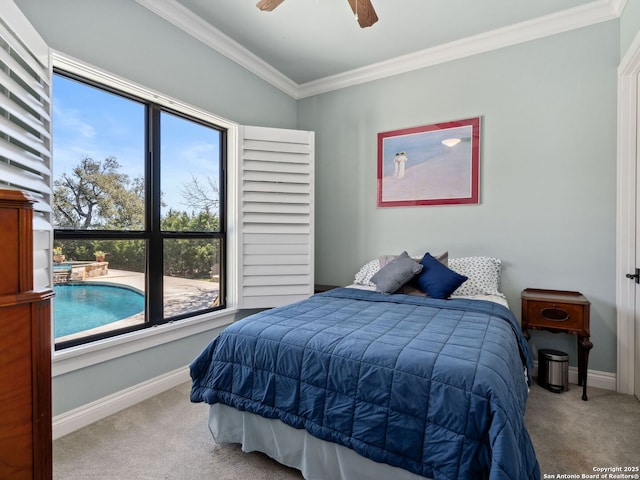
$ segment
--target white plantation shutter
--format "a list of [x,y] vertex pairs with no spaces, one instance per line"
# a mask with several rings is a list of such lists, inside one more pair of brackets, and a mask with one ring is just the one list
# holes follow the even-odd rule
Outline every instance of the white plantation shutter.
[[51,76],[49,48],[14,3],[9,0],[3,0],[0,12],[0,188],[21,190],[28,193],[38,201],[34,206],[33,225],[34,251],[34,290],[51,287],[50,265],[51,261],[50,249],[52,232],[51,217],[52,192],[51,187],[51,131],[50,112]]
[[304,299],[313,294],[314,283],[313,266],[314,239],[313,230],[314,137],[314,132],[245,126],[239,129],[240,160],[241,164],[239,179],[239,228],[240,234],[239,261],[239,303],[241,308],[268,308]]

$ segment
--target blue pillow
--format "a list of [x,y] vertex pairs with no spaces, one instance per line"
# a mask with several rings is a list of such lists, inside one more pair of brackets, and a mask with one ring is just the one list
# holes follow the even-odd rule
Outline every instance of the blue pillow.
[[446,299],[463,283],[469,278],[459,274],[441,263],[427,252],[420,262],[424,267],[421,273],[418,274],[415,279],[420,289],[434,298],[441,299]]

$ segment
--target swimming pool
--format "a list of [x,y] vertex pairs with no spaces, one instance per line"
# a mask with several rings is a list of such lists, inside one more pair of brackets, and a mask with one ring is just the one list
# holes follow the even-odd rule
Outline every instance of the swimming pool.
[[112,285],[94,284],[72,284],[54,285],[55,296],[53,301],[54,317],[54,333],[57,338],[105,325],[134,315],[144,310],[144,296],[140,293],[131,289]]

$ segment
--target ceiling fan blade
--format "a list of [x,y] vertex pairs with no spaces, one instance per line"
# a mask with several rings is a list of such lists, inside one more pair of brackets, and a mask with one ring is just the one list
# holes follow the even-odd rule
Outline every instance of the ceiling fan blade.
[[281,4],[284,0],[260,0],[256,5],[260,10],[265,11],[271,11],[273,10]]
[[365,28],[371,26],[378,21],[377,15],[372,5],[370,0],[347,0],[352,10],[357,16],[357,20],[361,28]]

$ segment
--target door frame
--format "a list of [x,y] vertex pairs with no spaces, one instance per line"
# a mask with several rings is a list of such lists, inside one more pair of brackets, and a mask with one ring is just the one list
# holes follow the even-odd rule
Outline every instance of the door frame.
[[636,218],[638,211],[637,197],[640,197],[640,186],[636,182],[638,154],[637,149],[639,138],[638,111],[640,64],[640,32],[635,38],[618,67],[618,99],[617,118],[618,122],[617,149],[617,185],[616,296],[617,318],[617,392],[628,394],[634,394],[635,297],[636,283],[624,276],[628,273],[634,272],[638,261],[636,257]]

